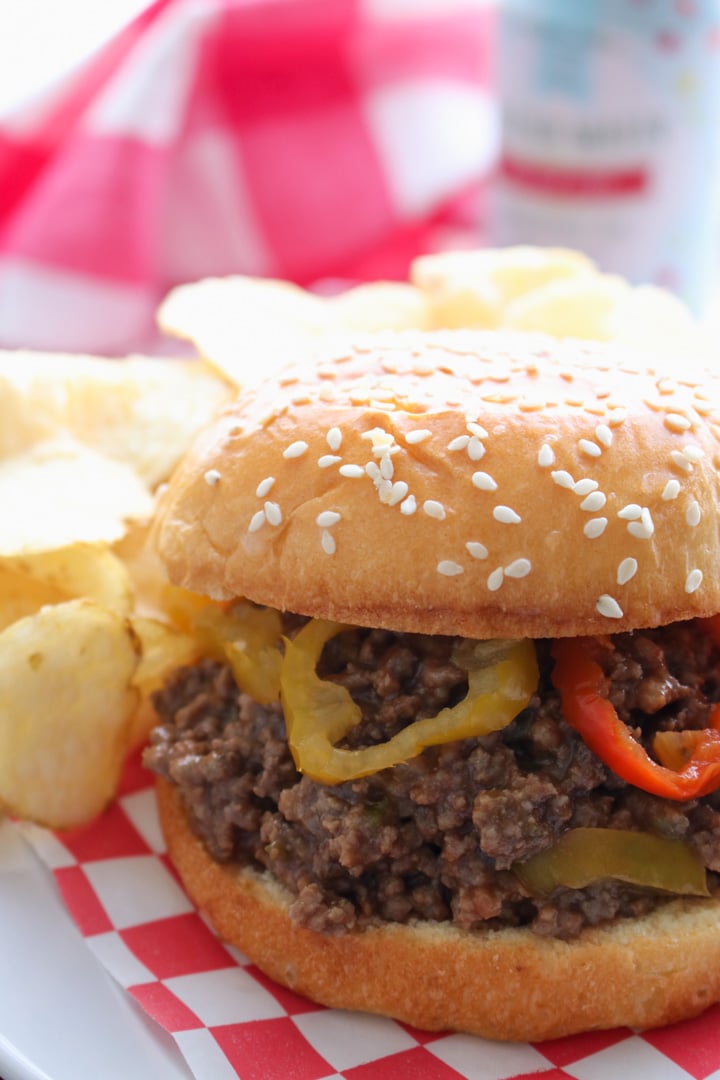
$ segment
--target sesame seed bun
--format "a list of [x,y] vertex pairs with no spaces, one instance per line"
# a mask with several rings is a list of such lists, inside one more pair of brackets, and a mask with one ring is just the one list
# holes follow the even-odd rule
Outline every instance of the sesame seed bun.
[[720,936],[717,931],[718,905],[715,901],[673,901],[644,917],[588,929],[572,942],[537,937],[525,929],[465,932],[447,923],[385,924],[337,936],[324,935],[292,924],[287,911],[292,898],[269,874],[214,862],[189,828],[176,789],[160,779],[157,788],[161,819],[170,855],[190,895],[225,941],[236,946],[275,980],[328,1006],[386,1014],[426,1030],[461,1030],[490,1038],[522,1041],[548,1039],[597,1028],[658,1026],[694,1016],[720,997]]
[[720,456],[719,378],[690,370],[684,357],[672,372],[608,346],[521,335],[449,333],[374,335],[312,367],[292,368],[242,395],[197,442],[162,499],[156,529],[158,547],[174,583],[221,600],[240,596],[283,610],[367,626],[484,638],[590,635],[653,626],[720,611],[718,496]]

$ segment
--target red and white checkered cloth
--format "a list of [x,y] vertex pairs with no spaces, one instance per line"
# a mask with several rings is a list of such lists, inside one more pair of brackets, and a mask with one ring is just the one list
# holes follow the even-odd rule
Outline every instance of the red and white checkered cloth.
[[27,825],[23,831],[40,856],[52,869],[61,894],[91,949],[116,979],[174,1038],[197,1080],[397,1080],[611,1080],[624,1076],[637,1080],[716,1080],[720,1073],[720,1006],[715,1006],[696,1019],[670,1027],[642,1033],[624,1029],[584,1034],[537,1044],[504,1044],[459,1034],[425,1033],[390,1019],[323,1008],[274,983],[236,951],[220,944],[190,903],[168,861],[157,818],[152,782],[136,758],[128,767],[119,799],[92,826],[60,836]]
[[65,80],[0,122],[0,346],[116,352],[143,346],[152,336],[157,304],[169,288],[183,281],[232,272],[286,278],[304,285],[326,278],[359,279],[403,277],[411,257],[433,247],[441,229],[461,225],[477,238],[479,192],[495,159],[496,117],[490,85],[491,9],[475,0],[158,0]]

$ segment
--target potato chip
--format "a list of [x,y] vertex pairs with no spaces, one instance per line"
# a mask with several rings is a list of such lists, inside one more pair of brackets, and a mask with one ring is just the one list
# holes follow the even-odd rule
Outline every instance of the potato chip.
[[311,354],[314,341],[326,326],[326,313],[324,300],[288,282],[240,276],[230,276],[223,278],[210,278],[174,289],[163,302],[158,313],[159,326],[166,332],[193,342],[206,360],[237,386],[250,384],[261,375]]
[[608,274],[595,274],[590,276],[556,281],[527,293],[506,307],[502,319],[502,326],[519,330],[546,332],[558,337],[570,337],[608,341],[626,344],[633,349],[650,349],[656,359],[664,355],[676,358],[679,349],[693,356],[697,363],[707,362],[711,354],[711,344],[683,302],[662,288],[651,286],[633,287],[621,277]]
[[290,363],[312,358],[329,343],[334,343],[349,333],[382,329],[404,329],[430,326],[428,309],[422,293],[407,283],[378,282],[355,287],[331,297],[321,297],[288,282],[239,276],[212,278],[176,288],[168,296],[159,309],[159,324],[164,331],[192,341],[209,363],[238,386],[249,385],[261,377]]
[[46,582],[34,579],[31,575],[13,568],[12,561],[0,561],[0,631],[20,619],[37,612],[45,605],[61,603],[68,599],[67,594],[62,590]]
[[133,716],[140,694],[130,685],[138,664],[138,642],[127,621],[87,600],[76,600],[44,608],[31,617],[21,619],[0,633],[0,803],[16,816],[55,828],[72,827],[86,822],[100,812],[114,794],[130,740]]
[[356,286],[326,300],[328,322],[336,331],[361,332],[371,332],[385,330],[432,329],[430,307],[421,291],[408,283],[392,282],[376,282]]
[[679,298],[659,287],[647,285],[634,288],[622,294],[608,315],[607,334],[609,339],[625,343],[634,348],[652,349],[654,354],[669,354],[676,359],[681,348],[690,363],[690,356],[700,360],[712,356],[713,346],[710,335],[705,336],[703,330],[684,303]]
[[38,445],[66,437],[102,455],[125,464],[150,488],[167,478],[195,431],[207,421],[230,394],[229,387],[203,363],[168,359],[132,358],[120,360],[26,352],[0,352],[0,459],[21,455]]
[[[43,603],[60,602],[70,599],[84,597],[94,600],[102,606],[120,614],[129,614],[133,603],[133,585],[129,572],[121,560],[107,546],[79,543],[58,550],[30,554],[13,558],[0,563],[0,576],[5,569],[25,578],[55,594],[56,599],[48,599]],[[0,593],[0,611],[5,600]]]
[[123,536],[130,521],[150,518],[155,503],[150,491],[131,466],[104,456],[74,441],[65,439],[40,443],[24,453],[0,461],[0,506],[13,509],[0,517],[0,557],[52,551],[80,542],[114,541]]
[[505,306],[517,298],[552,281],[594,275],[594,265],[590,259],[578,252],[567,249],[517,246],[448,252],[418,257],[411,266],[410,280],[427,296],[435,328],[453,328],[494,327],[500,324]]
[[584,339],[609,340],[611,336],[611,320],[613,312],[631,292],[629,284],[619,276],[604,274],[594,274],[552,281],[519,297],[503,309],[500,326],[525,331],[541,331],[557,337],[571,337]]

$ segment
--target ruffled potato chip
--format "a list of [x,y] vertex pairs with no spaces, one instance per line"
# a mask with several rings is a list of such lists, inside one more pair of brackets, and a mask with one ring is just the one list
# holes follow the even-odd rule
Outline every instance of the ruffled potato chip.
[[127,620],[87,600],[75,600],[43,608],[36,614],[15,622],[0,634],[0,803],[13,815],[55,828],[69,828],[91,820],[114,795],[132,733],[132,724],[140,693],[131,683],[139,662],[139,643]]
[[141,357],[115,360],[86,356],[0,351],[0,460],[24,454],[39,444],[52,444],[66,439],[130,468],[149,489],[168,477],[195,431],[207,421],[231,393],[227,385],[204,364],[193,361]]
[[250,385],[258,378],[291,362],[313,357],[349,334],[385,329],[429,328],[429,309],[421,292],[408,283],[376,282],[358,286],[328,297],[319,296],[288,282],[240,276],[210,278],[173,289],[159,309],[159,324],[165,332],[193,342],[207,362],[238,386]]
[[102,606],[120,614],[129,614],[133,605],[133,587],[130,575],[123,562],[105,545],[76,544],[62,549],[0,560],[0,629],[27,615],[33,614],[45,605],[62,603],[70,599],[83,597],[94,600]]
[[411,265],[410,279],[426,296],[435,328],[491,328],[501,325],[506,306],[517,298],[556,280],[583,278],[594,274],[594,265],[590,259],[578,252],[562,248],[542,248],[530,246],[516,246],[505,248],[492,248],[438,253],[417,258]]
[[57,550],[78,542],[91,543],[115,541],[124,535],[129,521],[149,518],[155,505],[152,494],[130,465],[107,457],[77,442],[65,439],[38,444],[22,454],[0,461],[0,505],[13,509],[0,517],[0,558]]
[[499,325],[516,330],[547,333],[557,337],[571,337],[584,339],[609,340],[612,313],[632,292],[631,286],[619,276],[606,274],[591,274],[569,279],[554,280],[522,295],[507,305],[502,312]]

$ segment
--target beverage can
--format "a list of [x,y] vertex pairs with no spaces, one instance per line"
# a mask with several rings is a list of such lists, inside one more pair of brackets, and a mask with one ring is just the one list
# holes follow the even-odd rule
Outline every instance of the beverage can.
[[700,313],[715,282],[720,213],[720,0],[504,0],[499,10],[498,77],[501,117],[501,153],[489,227],[494,244],[568,245],[592,256],[603,270],[619,273],[635,283],[656,283],[674,291]]

